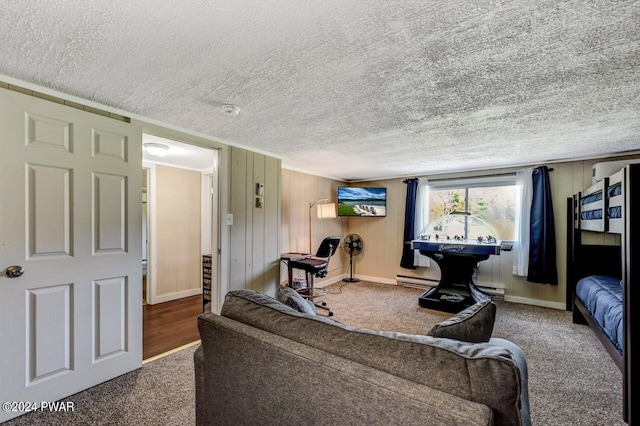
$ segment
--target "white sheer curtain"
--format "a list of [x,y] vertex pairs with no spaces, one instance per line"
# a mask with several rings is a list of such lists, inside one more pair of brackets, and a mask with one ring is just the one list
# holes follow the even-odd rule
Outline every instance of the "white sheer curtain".
[[532,178],[533,172],[533,168],[520,169],[516,173],[516,192],[517,196],[515,218],[515,238],[513,250],[514,254],[513,275],[527,276],[528,272],[530,233],[530,212],[533,194],[533,182]]
[[[428,203],[429,199],[429,192],[428,179],[425,177],[419,177],[416,197],[416,207],[414,227],[414,234],[416,239],[420,238],[420,233],[424,231],[428,223],[429,217],[429,207]],[[420,254],[418,250],[414,250],[414,265],[420,267],[430,267],[430,259],[426,256]]]

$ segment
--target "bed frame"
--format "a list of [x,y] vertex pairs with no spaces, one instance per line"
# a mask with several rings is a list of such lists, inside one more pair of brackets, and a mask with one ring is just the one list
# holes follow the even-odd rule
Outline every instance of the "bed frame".
[[[634,197],[636,193],[640,194],[640,164],[629,164],[618,172],[583,190],[567,200],[567,309],[573,311],[573,322],[588,324],[592,329],[622,373],[623,381],[623,417],[625,422],[631,425],[632,415],[632,400],[631,371],[633,363],[631,337],[631,308],[634,304],[634,283],[640,279],[640,195]],[[622,279],[623,285],[623,324],[624,336],[623,351],[621,355],[604,333],[580,300],[575,297],[575,288],[578,280],[590,275],[606,275]],[[582,243],[582,231],[616,234],[620,235],[621,245],[587,245]]]

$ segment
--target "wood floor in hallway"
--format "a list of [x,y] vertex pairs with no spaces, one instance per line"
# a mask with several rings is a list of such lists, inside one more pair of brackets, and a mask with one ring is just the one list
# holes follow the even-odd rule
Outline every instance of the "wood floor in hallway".
[[197,317],[203,312],[201,294],[181,299],[153,305],[143,305],[143,359],[147,359],[200,339],[197,324]]

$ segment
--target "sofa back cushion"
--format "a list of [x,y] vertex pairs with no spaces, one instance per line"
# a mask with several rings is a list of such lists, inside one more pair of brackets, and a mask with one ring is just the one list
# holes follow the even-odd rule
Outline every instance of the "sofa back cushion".
[[493,411],[485,405],[464,399],[349,360],[228,318],[211,313],[199,315],[198,324],[203,344],[194,356],[196,379],[196,426],[219,425],[354,425],[453,426],[486,426],[495,425]]
[[518,425],[529,422],[520,418],[521,392],[521,373],[512,352],[505,347],[484,343],[474,344],[455,340],[355,328],[322,316],[314,316],[300,313],[270,297],[248,290],[236,290],[228,293],[221,311],[222,315],[255,327],[392,374],[410,380],[489,406],[496,414],[496,423],[504,425]]
[[491,338],[495,320],[496,310],[495,304],[490,300],[483,300],[472,305],[446,320],[433,326],[427,333],[428,336],[454,339],[473,343],[488,342]]
[[314,304],[310,301],[306,299],[295,290],[293,288],[286,286],[280,286],[277,297],[278,301],[294,309],[299,312],[313,315],[317,314],[317,310]]

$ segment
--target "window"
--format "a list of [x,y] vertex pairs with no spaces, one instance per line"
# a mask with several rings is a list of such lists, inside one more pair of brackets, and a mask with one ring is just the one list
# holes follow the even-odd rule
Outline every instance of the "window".
[[476,239],[480,237],[492,236],[499,240],[513,240],[515,236],[515,216],[516,194],[515,178],[493,177],[485,178],[429,182],[428,203],[428,225],[420,234],[429,234],[433,236],[453,238],[459,236],[468,239]]

